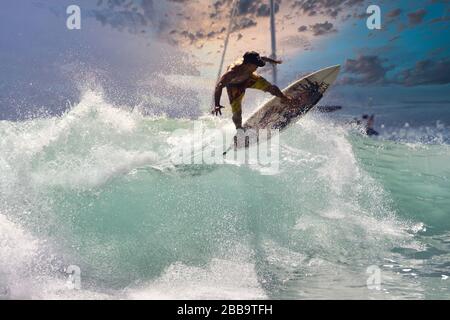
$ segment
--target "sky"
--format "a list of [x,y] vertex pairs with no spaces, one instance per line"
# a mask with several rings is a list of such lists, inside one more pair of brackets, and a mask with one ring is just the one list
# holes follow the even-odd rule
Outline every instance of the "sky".
[[[129,107],[143,105],[148,111],[179,117],[198,117],[207,110],[217,74],[233,1],[228,0],[20,0],[3,0],[0,16],[0,119],[21,119],[41,113],[61,113],[67,108],[67,101],[75,102],[86,87],[99,87],[115,104]],[[336,85],[323,102],[348,106],[418,104],[437,104],[450,108],[450,68],[450,0],[406,0],[384,1],[346,0],[277,0],[276,5],[276,21],[278,57],[284,61],[279,68],[279,85],[284,86],[305,74],[332,65],[341,64],[342,70]],[[255,50],[270,55],[270,44],[268,0],[239,0],[225,59],[227,65],[249,50]],[[67,30],[66,25],[66,7],[74,3],[81,8],[82,30]],[[378,5],[381,10],[381,30],[369,30],[366,25],[368,5]],[[270,67],[260,72],[271,81]]]

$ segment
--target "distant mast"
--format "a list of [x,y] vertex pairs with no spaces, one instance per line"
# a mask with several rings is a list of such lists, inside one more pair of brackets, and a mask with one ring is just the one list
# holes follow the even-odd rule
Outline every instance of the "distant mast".
[[[277,59],[276,50],[276,40],[275,19],[275,5],[274,0],[270,0],[270,21],[271,41],[271,47],[272,51],[271,56],[272,59]],[[273,83],[277,85],[277,67],[274,63],[272,66],[273,70]]]

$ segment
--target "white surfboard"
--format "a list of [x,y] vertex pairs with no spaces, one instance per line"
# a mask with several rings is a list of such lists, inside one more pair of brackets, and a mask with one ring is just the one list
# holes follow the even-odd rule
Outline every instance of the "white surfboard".
[[[282,103],[280,98],[275,97],[260,107],[244,122],[243,127],[247,136],[247,131],[257,131],[258,129],[285,130],[289,125],[294,123],[314,107],[320,100],[326,91],[335,82],[340,70],[340,65],[336,65],[318,71],[304,77],[296,81],[283,90],[283,93],[294,98],[297,102],[293,104]],[[257,141],[257,139],[243,139],[235,137],[235,143],[227,151],[231,150],[232,148],[239,149],[252,143],[251,141]]]

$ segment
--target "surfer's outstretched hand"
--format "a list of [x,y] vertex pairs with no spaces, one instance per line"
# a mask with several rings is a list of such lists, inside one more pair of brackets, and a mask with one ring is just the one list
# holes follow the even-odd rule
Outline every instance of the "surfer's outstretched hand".
[[262,60],[266,62],[268,62],[272,64],[282,64],[282,60],[278,60],[267,57],[261,57]]
[[226,107],[219,105],[217,107],[216,105],[212,111],[213,116],[215,114],[216,116],[221,115],[222,115],[221,109]]

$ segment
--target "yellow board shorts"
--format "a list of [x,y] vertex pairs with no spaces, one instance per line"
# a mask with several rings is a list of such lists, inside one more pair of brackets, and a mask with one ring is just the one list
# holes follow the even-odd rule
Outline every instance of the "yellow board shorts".
[[248,88],[255,89],[263,91],[267,91],[272,84],[262,77],[256,74],[252,74],[248,80],[241,84],[237,85],[233,85],[227,86],[227,90],[231,107],[233,113],[242,113],[242,101],[245,95],[245,90]]

